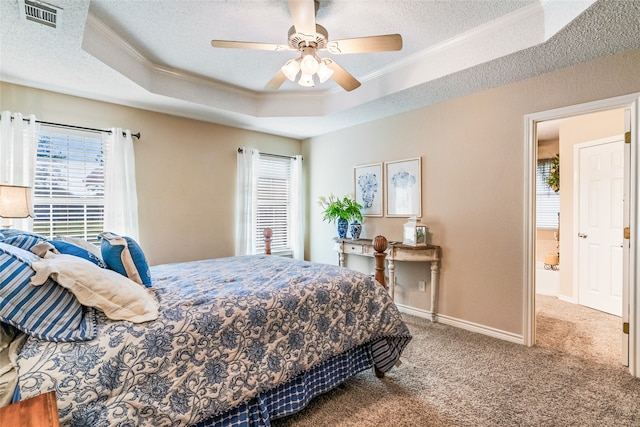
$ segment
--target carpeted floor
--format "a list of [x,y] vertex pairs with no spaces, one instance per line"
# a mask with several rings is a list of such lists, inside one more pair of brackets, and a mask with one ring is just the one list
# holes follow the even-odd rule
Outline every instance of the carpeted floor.
[[566,302],[550,296],[536,295],[536,346],[553,349],[598,362],[618,366],[622,364],[622,321],[619,317],[579,305]]
[[[406,315],[405,319],[414,337],[402,356],[403,365],[394,368],[382,381],[370,372],[364,372],[332,391],[315,399],[304,411],[273,423],[277,427],[326,426],[430,426],[437,427],[528,426],[640,426],[640,380],[632,377],[623,366],[610,363],[612,356],[594,355],[586,351],[569,353],[565,350],[588,344],[588,339],[568,337],[559,325],[571,321],[560,317],[550,321],[552,309],[544,302],[538,301],[538,344],[531,348]],[[569,338],[570,344],[558,349],[548,346],[553,335],[562,343]]]

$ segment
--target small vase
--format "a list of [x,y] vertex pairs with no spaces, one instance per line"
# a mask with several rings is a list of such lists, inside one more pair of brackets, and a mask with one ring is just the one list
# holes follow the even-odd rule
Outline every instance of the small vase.
[[342,239],[346,238],[347,231],[348,227],[348,221],[344,219],[340,218],[339,218],[337,222],[337,225],[338,237]]
[[352,239],[356,240],[359,239],[362,230],[362,226],[358,221],[354,221],[350,226],[350,229],[349,229]]

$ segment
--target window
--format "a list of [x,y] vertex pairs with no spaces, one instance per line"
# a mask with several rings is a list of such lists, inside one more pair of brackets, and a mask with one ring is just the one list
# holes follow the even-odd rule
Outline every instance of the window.
[[272,229],[271,248],[274,255],[287,256],[302,260],[304,256],[304,189],[302,169],[302,156],[289,157],[272,154],[261,154],[257,149],[242,147],[238,149],[237,162],[235,254],[239,256],[264,252],[263,230],[268,227]]
[[33,223],[34,232],[50,237],[57,235],[63,235],[79,237],[95,243],[97,239],[97,234],[103,231],[104,215],[104,146],[100,134],[78,131],[66,131],[62,133],[42,131],[38,133],[37,151],[35,169],[34,202],[35,217]]
[[539,159],[537,163],[536,182],[536,224],[537,228],[543,228],[556,229],[559,227],[560,195],[552,190],[547,183],[547,179],[552,163],[552,159]]
[[292,200],[291,177],[291,159],[261,154],[258,166],[256,201],[256,221],[255,225],[256,241],[255,253],[263,253],[265,249],[263,234],[264,228],[271,228],[273,232],[271,242],[271,250],[274,255],[293,256],[292,244],[290,242],[290,224]]

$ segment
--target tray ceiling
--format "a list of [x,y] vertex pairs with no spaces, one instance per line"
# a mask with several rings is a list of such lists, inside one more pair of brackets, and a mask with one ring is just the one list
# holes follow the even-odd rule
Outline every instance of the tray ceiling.
[[278,91],[264,90],[266,84],[287,60],[298,57],[296,52],[212,48],[211,39],[250,41],[285,44],[292,21],[286,0],[233,1],[105,0],[50,0],[59,10],[57,28],[27,20],[19,13],[24,1],[0,0],[0,79],[14,83],[238,127],[303,139],[406,111],[609,54],[639,47],[640,1],[615,2],[586,0],[388,1],[320,1],[316,21],[327,29],[331,40],[394,33],[403,35],[402,51],[333,55],[323,52],[362,82],[362,86],[347,93],[331,80],[307,89],[287,80]]

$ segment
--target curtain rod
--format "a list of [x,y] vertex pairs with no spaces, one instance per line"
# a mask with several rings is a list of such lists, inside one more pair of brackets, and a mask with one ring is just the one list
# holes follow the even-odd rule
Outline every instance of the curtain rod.
[[[99,129],[72,125],[41,121],[36,119],[35,122],[37,123],[54,127],[66,128],[71,129],[82,130],[101,133],[104,132],[111,134],[112,132],[111,130]],[[130,135],[140,140],[141,134],[142,133],[138,132],[138,133]],[[23,117],[23,121],[29,121],[29,119]],[[123,137],[127,133],[123,132]],[[12,118],[13,120],[13,115]]]
[[[260,155],[279,158],[293,159],[296,157],[294,156],[290,156],[275,154],[260,152]],[[244,148],[240,147],[237,149],[238,153],[243,153],[243,149]]]

